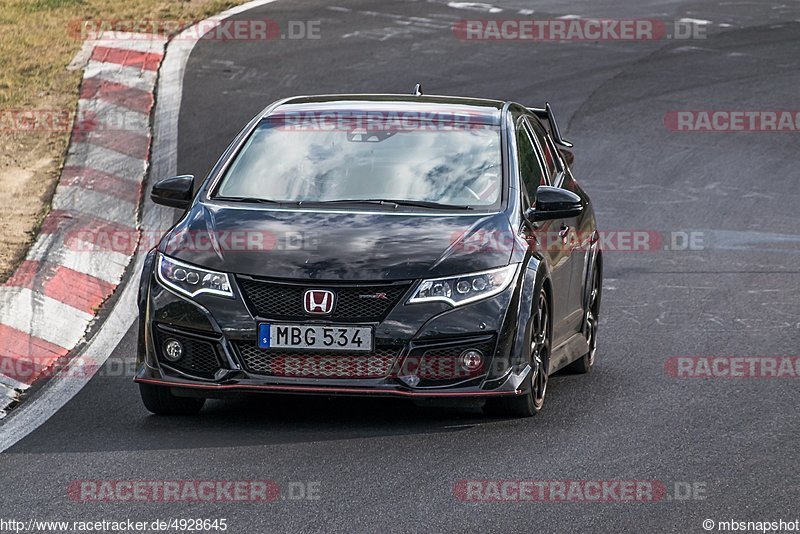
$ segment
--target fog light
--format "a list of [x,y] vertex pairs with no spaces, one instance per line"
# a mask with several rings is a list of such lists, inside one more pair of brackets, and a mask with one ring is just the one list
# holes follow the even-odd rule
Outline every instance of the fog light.
[[164,355],[166,359],[172,362],[177,362],[182,357],[183,353],[183,349],[182,345],[178,340],[174,339],[169,339],[163,344]]
[[479,370],[483,365],[483,356],[481,352],[477,350],[471,349],[463,352],[460,358],[463,369],[467,371],[472,372]]

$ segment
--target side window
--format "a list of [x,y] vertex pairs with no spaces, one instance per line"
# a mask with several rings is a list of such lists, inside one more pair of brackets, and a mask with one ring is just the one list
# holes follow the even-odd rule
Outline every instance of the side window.
[[530,123],[534,132],[535,132],[538,142],[544,156],[544,162],[547,169],[551,176],[554,177],[561,171],[561,166],[558,154],[552,142],[547,135],[543,127],[536,120],[531,120]]
[[523,127],[524,122],[519,122],[517,128],[516,137],[519,165],[520,176],[524,187],[527,191],[527,195],[531,200],[535,198],[536,189],[542,184],[546,185],[547,181],[544,174],[538,158],[534,144],[526,128]]

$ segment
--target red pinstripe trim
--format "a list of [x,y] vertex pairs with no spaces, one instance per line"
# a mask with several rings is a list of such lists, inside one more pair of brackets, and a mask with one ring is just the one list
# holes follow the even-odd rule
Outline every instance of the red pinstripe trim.
[[61,185],[79,187],[99,192],[132,203],[138,203],[141,195],[141,184],[89,167],[69,166],[62,169]]
[[152,53],[121,49],[100,46],[96,46],[92,53],[91,59],[96,61],[119,64],[128,67],[139,68],[143,70],[156,71],[162,58],[162,54],[158,53]]
[[90,314],[94,314],[98,306],[108,298],[114,290],[115,286],[104,281],[83,273],[49,262],[25,260],[11,278],[3,286],[27,288],[42,293],[48,297]]
[[99,99],[135,111],[147,114],[151,110],[153,103],[153,93],[106,80],[99,77],[91,77],[93,78],[84,79],[81,86],[80,98],[87,99]]
[[495,392],[488,391],[464,393],[460,392],[416,392],[397,390],[389,390],[354,388],[299,386],[265,385],[213,385],[181,383],[138,377],[133,380],[139,383],[147,383],[178,388],[203,389],[212,391],[223,390],[259,390],[293,392],[320,393],[320,394],[333,393],[361,395],[381,395],[411,397],[474,397],[516,395],[523,393],[519,391]]
[[0,324],[0,364],[0,373],[26,384],[30,384],[59,358],[64,356],[70,351],[64,348],[10,327]]

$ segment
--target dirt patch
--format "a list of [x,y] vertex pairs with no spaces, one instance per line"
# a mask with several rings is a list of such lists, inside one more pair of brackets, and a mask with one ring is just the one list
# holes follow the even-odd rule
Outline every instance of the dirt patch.
[[60,165],[60,155],[66,143],[65,139],[29,138],[15,138],[7,136],[0,138],[0,219],[0,282],[5,281],[24,258],[28,248],[35,238],[42,220],[45,216],[58,180]]

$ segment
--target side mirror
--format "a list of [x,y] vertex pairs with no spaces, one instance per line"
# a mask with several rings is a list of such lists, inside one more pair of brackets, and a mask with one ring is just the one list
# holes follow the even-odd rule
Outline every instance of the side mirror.
[[571,218],[580,215],[583,209],[583,205],[581,197],[570,191],[556,187],[546,186],[539,186],[537,190],[536,201],[536,207],[525,211],[525,215],[528,220],[532,222],[564,218]]
[[193,198],[193,193],[194,175],[181,175],[163,179],[154,184],[151,194],[151,200],[157,204],[175,208],[186,209],[190,206]]

